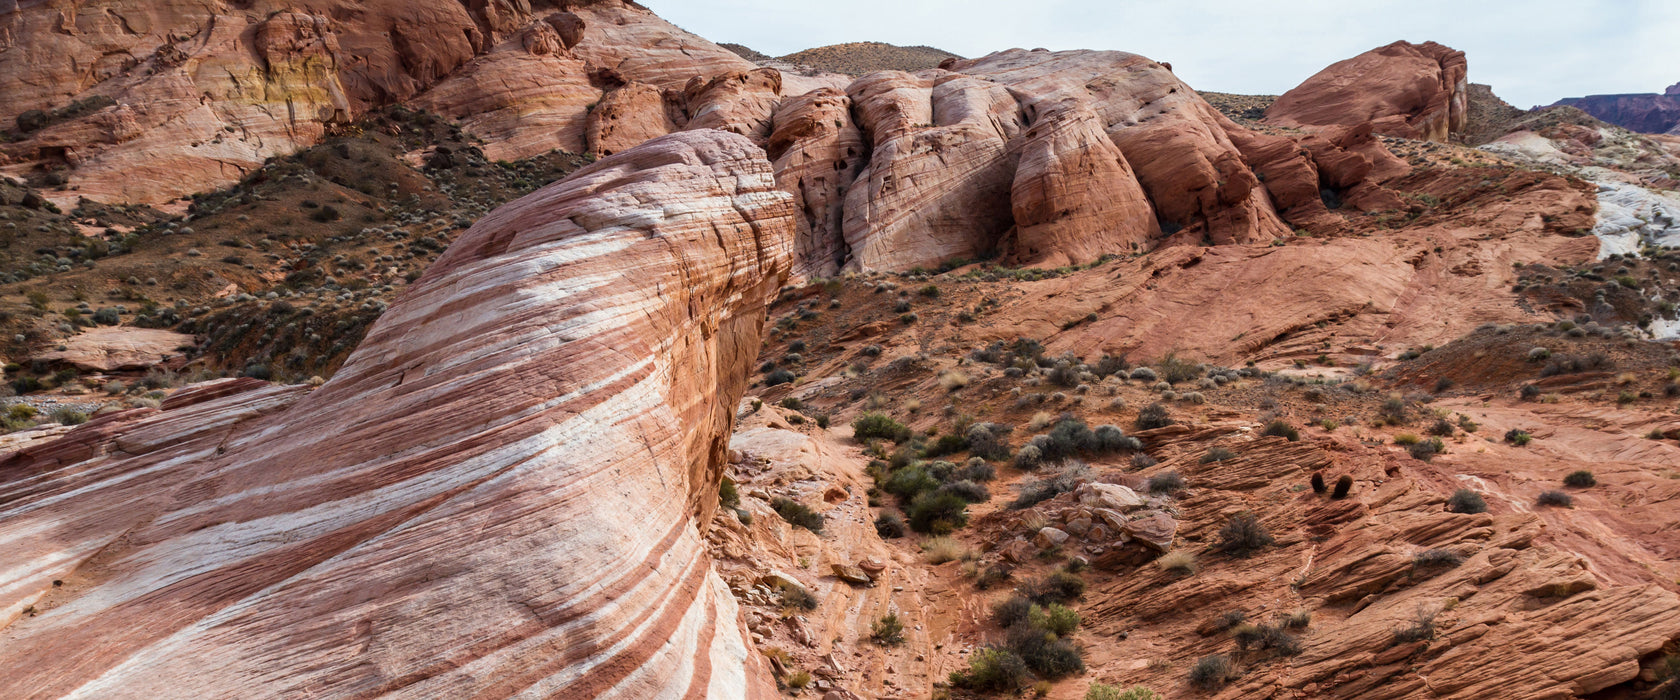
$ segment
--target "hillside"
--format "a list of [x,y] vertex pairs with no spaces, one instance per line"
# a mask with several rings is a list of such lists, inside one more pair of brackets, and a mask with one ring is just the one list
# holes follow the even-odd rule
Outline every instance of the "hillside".
[[926,46],[899,46],[878,42],[852,42],[808,49],[780,57],[782,61],[819,70],[858,76],[881,70],[915,71],[937,67],[946,59],[962,58],[956,54]]

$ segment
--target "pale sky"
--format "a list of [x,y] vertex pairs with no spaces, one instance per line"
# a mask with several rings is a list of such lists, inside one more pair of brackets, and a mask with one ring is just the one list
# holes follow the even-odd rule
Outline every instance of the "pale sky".
[[995,0],[640,0],[667,20],[713,41],[739,43],[775,57],[821,45],[857,41],[879,41],[903,45],[925,44],[972,57],[1008,48],[1117,49],[1172,63],[1177,74],[1197,90],[1278,95],[1333,62],[1397,40],[1436,41],[1468,53],[1470,81],[1490,84],[1506,101],[1523,108],[1588,94],[1658,92],[1680,81],[1680,0]]

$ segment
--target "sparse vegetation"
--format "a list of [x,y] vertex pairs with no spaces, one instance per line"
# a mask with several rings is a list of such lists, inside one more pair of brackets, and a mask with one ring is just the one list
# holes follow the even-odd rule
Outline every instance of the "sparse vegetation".
[[911,436],[911,431],[908,427],[884,414],[878,413],[865,413],[853,421],[852,425],[855,439],[861,441],[869,439],[884,439],[897,443],[901,443],[909,440]]
[[803,504],[785,497],[778,497],[771,500],[771,506],[782,519],[793,525],[804,528],[814,533],[821,534],[824,524],[824,516],[812,510]]
[[1300,435],[1299,430],[1287,422],[1281,419],[1276,419],[1267,424],[1262,434],[1268,436],[1272,436],[1283,437],[1292,442],[1300,440]]
[[1154,562],[1164,571],[1180,575],[1193,575],[1196,570],[1196,561],[1195,556],[1192,552],[1185,550],[1174,550],[1163,555]]
[[1204,691],[1212,691],[1224,686],[1228,682],[1235,677],[1234,667],[1230,660],[1224,655],[1215,654],[1202,657],[1195,662],[1189,674],[1189,682],[1195,687]]
[[1548,490],[1542,492],[1538,497],[1537,504],[1541,506],[1547,506],[1568,508],[1573,506],[1573,498],[1567,493],[1560,490]]
[[1447,502],[1447,511],[1455,513],[1474,514],[1486,512],[1487,507],[1483,497],[1478,493],[1470,489],[1458,489],[1449,498]]
[[1413,568],[1425,569],[1435,567],[1451,568],[1460,565],[1464,560],[1462,556],[1450,550],[1438,548],[1433,548],[1417,553],[1413,558]]
[[1505,441],[1517,446],[1523,446],[1528,444],[1532,439],[1531,434],[1523,430],[1514,428],[1506,432],[1504,436]]
[[884,646],[894,646],[904,643],[903,632],[904,628],[896,613],[888,613],[872,623],[871,638],[875,643]]
[[1136,427],[1141,430],[1146,430],[1165,427],[1175,422],[1166,407],[1159,403],[1151,403],[1140,410],[1135,423]]
[[1353,485],[1353,478],[1349,475],[1342,475],[1337,481],[1332,494],[1333,499],[1339,500],[1347,497]]
[[1274,539],[1257,517],[1253,513],[1245,511],[1232,516],[1221,529],[1215,549],[1239,557],[1247,557],[1261,549],[1274,543]]
[[1324,479],[1322,473],[1318,472],[1314,472],[1310,479],[1310,485],[1315,494],[1323,494],[1328,490]]
[[902,537],[906,534],[907,530],[903,517],[895,511],[884,511],[874,520],[874,525],[879,536],[888,539]]
[[1588,470],[1577,470],[1565,476],[1563,480],[1563,484],[1568,487],[1575,488],[1589,488],[1597,485],[1596,479],[1593,473]]
[[1166,495],[1175,493],[1186,488],[1186,482],[1177,472],[1167,471],[1153,476],[1148,479],[1146,487],[1149,493],[1157,495]]

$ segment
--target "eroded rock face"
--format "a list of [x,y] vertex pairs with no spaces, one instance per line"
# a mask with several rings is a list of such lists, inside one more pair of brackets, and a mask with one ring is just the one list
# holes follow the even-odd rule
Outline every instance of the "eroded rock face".
[[767,147],[774,161],[779,186],[794,195],[800,213],[794,274],[805,277],[834,275],[845,262],[847,250],[843,237],[844,199],[846,189],[857,177],[869,150],[862,133],[851,120],[851,99],[843,91],[825,88],[782,101],[773,119],[774,127]]
[[4,696],[289,697],[316,695],[623,697],[773,697],[761,657],[749,651],[733,598],[712,568],[695,524],[710,520],[736,406],[758,347],[765,300],[786,279],[794,228],[793,206],[760,150],[739,135],[702,131],[665,136],[598,163],[489,215],[463,235],[377,323],[334,379],[316,391],[235,379],[173,396],[167,410],[139,409],[100,418],[53,440],[29,444],[0,461],[0,614]]
[[1280,97],[1266,112],[1266,122],[1289,127],[1352,126],[1371,121],[1376,132],[1408,138],[1446,141],[1450,134],[1464,130],[1468,119],[1467,62],[1464,53],[1433,42],[1418,44],[1399,41],[1329,66]]

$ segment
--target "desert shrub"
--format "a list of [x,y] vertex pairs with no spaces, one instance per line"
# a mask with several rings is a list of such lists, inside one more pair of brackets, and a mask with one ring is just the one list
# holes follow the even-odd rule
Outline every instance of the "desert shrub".
[[1159,378],[1172,384],[1196,380],[1201,374],[1199,364],[1179,357],[1174,353],[1169,353],[1156,363],[1156,367],[1159,372]]
[[1300,435],[1298,429],[1282,419],[1278,419],[1269,422],[1263,431],[1263,435],[1283,437],[1292,442],[1300,440]]
[[1524,430],[1513,428],[1504,435],[1504,440],[1517,446],[1523,446],[1528,444],[1532,439],[1531,434]]
[[1222,614],[1215,621],[1213,627],[1218,630],[1228,630],[1237,627],[1247,620],[1246,612],[1239,610],[1233,610]]
[[982,503],[990,500],[991,495],[985,486],[968,480],[953,480],[940,487],[936,493],[947,493],[958,497],[969,503]]
[[1048,374],[1048,380],[1057,385],[1070,388],[1079,385],[1079,372],[1072,362],[1064,361],[1058,361]]
[[1465,560],[1462,556],[1450,550],[1438,548],[1431,548],[1414,555],[1412,564],[1416,568],[1447,567],[1455,567],[1461,564]]
[[1135,469],[1146,469],[1156,465],[1158,461],[1146,453],[1138,452],[1131,457],[1131,466]]
[[1299,654],[1301,650],[1298,640],[1283,630],[1282,626],[1243,624],[1233,628],[1233,637],[1242,651],[1267,650],[1278,656],[1291,656]]
[[972,460],[954,474],[956,479],[977,482],[988,482],[996,479],[996,470],[992,465],[982,460]]
[[871,627],[871,639],[876,643],[883,646],[893,646],[903,643],[903,625],[895,613],[890,613],[883,616],[873,623]]
[[778,497],[772,500],[771,505],[781,518],[793,525],[804,528],[814,533],[821,533],[824,523],[824,517],[803,504],[788,498]]
[[1254,514],[1246,511],[1233,515],[1221,529],[1215,549],[1239,557],[1246,557],[1275,541],[1264,526]]
[[1588,488],[1596,485],[1596,479],[1592,472],[1587,470],[1577,470],[1567,475],[1563,480],[1563,485],[1574,488]]
[[1428,434],[1440,437],[1449,437],[1453,435],[1456,429],[1452,423],[1444,419],[1437,419],[1426,431]]
[[971,455],[987,460],[1001,460],[1009,457],[1009,449],[1006,439],[1012,430],[1009,426],[993,423],[975,423],[966,429],[966,437]]
[[1099,377],[1105,377],[1118,374],[1123,375],[1131,368],[1125,356],[1116,356],[1104,354],[1092,368],[1092,372]]
[[1196,570],[1195,554],[1186,550],[1174,550],[1163,555],[1155,561],[1156,565],[1164,571],[1180,575],[1193,575]]
[[801,586],[784,581],[779,581],[776,586],[776,592],[781,603],[784,607],[808,610],[814,610],[818,604],[817,599],[807,590]]
[[1032,610],[1039,607],[1022,595],[1015,594],[995,604],[992,609],[992,621],[1001,628],[1008,628],[1017,624],[1024,624],[1029,621]]
[[1312,613],[1307,610],[1298,610],[1284,616],[1280,619],[1280,623],[1283,627],[1295,629],[1301,629],[1306,628],[1311,624]]
[[1198,461],[1203,464],[1226,461],[1237,457],[1236,453],[1222,446],[1214,446],[1207,451]]
[[1407,626],[1393,630],[1393,640],[1395,644],[1407,643],[1432,639],[1435,631],[1435,619],[1436,613],[1426,608],[1420,604],[1417,609],[1411,622]]
[[967,525],[966,508],[969,502],[957,494],[940,491],[919,494],[910,505],[907,512],[910,527],[917,532],[940,534],[945,534]]
[[1614,362],[1606,355],[1602,353],[1593,353],[1584,357],[1571,355],[1565,356],[1554,356],[1542,369],[1540,373],[1541,377],[1597,371],[1606,371],[1613,370],[1615,366]]
[[906,532],[906,525],[902,516],[894,511],[884,511],[874,520],[874,525],[879,536],[890,539],[904,536]]
[[1458,489],[1448,498],[1447,507],[1448,512],[1471,514],[1482,513],[1487,510],[1486,503],[1480,494],[1470,489]]
[[1151,383],[1155,382],[1159,380],[1159,376],[1153,369],[1146,367],[1139,367],[1132,370],[1129,374],[1130,379]]
[[1047,678],[1057,678],[1084,670],[1081,651],[1070,642],[1047,630],[1031,625],[1018,625],[1011,628],[1006,636],[1006,645],[1021,658],[1028,668]]
[[785,369],[776,369],[765,376],[765,386],[775,386],[790,383],[794,381],[796,377],[792,372]]
[[1106,424],[1097,427],[1093,432],[1094,443],[1093,451],[1103,453],[1118,451],[1130,448],[1132,442],[1125,435],[1122,429],[1114,425]]
[[802,410],[804,407],[802,400],[796,397],[791,396],[783,398],[778,404],[781,408],[797,411]]
[[1186,481],[1176,472],[1168,471],[1150,477],[1147,482],[1147,490],[1150,494],[1161,495],[1176,493],[1186,488]]
[[1054,497],[1059,494],[1072,491],[1090,479],[1090,469],[1083,463],[1075,461],[1064,464],[1059,471],[1048,477],[1026,481],[1020,485],[1017,499],[1011,503],[1010,508],[1015,509],[1026,508]]
[[1134,425],[1139,429],[1145,430],[1165,427],[1174,423],[1167,408],[1159,403],[1151,403],[1140,410]]
[[737,487],[733,480],[726,476],[720,481],[719,490],[719,502],[723,507],[733,509],[738,507],[740,499]]
[[1019,593],[1035,603],[1045,606],[1055,603],[1065,604],[1078,600],[1085,592],[1085,581],[1078,576],[1063,570],[1057,570],[1039,579],[1025,583],[1018,589]]
[[969,377],[964,373],[954,370],[948,370],[940,375],[938,382],[941,388],[949,392],[953,392],[967,386],[970,381]]
[[861,441],[874,438],[890,440],[896,443],[906,442],[911,436],[911,432],[908,427],[884,414],[876,413],[865,413],[853,421],[852,425],[855,439]]
[[1538,505],[1543,506],[1566,507],[1564,508],[1572,507],[1572,498],[1568,493],[1558,490],[1548,490],[1542,492],[1539,496],[1537,500]]
[[1028,444],[1019,449],[1015,455],[1014,464],[1018,469],[1029,471],[1033,471],[1038,469],[1042,464],[1043,458],[1040,450],[1036,445]]
[[1040,627],[1060,636],[1066,636],[1079,626],[1081,619],[1077,612],[1063,605],[1054,603],[1043,607],[1035,606],[1029,610],[1029,622],[1036,627]]
[[926,458],[932,458],[961,452],[968,449],[969,445],[968,440],[962,435],[954,433],[941,434],[932,444],[925,447],[921,455]]
[[1422,439],[1418,435],[1410,433],[1399,433],[1394,436],[1393,441],[1396,445],[1409,446],[1417,444]]
[[1519,391],[1519,397],[1525,401],[1530,401],[1534,400],[1540,396],[1541,390],[1536,386],[1532,384],[1526,384]]
[[1413,444],[1408,448],[1408,452],[1413,458],[1428,462],[1437,454],[1445,451],[1444,443],[1438,438],[1432,437]]
[[992,646],[981,648],[970,655],[968,670],[953,672],[948,679],[950,686],[984,692],[1006,692],[1018,690],[1030,676],[1026,663],[1018,654],[1006,648]]
[[910,466],[894,470],[885,483],[881,484],[881,489],[898,497],[904,502],[911,502],[922,494],[939,488],[940,482],[922,466]]
[[1314,472],[1311,477],[1310,484],[1313,491],[1317,494],[1323,494],[1328,490],[1322,474],[1318,472]]
[[933,564],[941,564],[952,561],[965,560],[974,558],[974,553],[960,542],[950,537],[938,536],[925,541],[920,545],[929,562]]
[[88,414],[68,407],[62,407],[53,411],[50,415],[51,421],[66,426],[79,425],[88,422]]
[[1215,654],[1202,657],[1195,662],[1189,674],[1189,681],[1194,687],[1206,691],[1213,691],[1223,686],[1234,677],[1234,668],[1227,656]]

